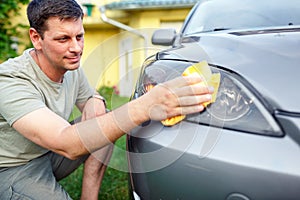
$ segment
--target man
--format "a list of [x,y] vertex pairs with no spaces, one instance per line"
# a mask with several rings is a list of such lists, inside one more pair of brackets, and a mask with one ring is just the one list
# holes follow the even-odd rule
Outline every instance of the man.
[[[70,199],[69,195],[62,188],[57,181],[67,176],[81,164],[85,162],[84,174],[82,188],[82,199],[97,199],[103,173],[103,164],[90,154],[100,150],[100,155],[109,154],[113,142],[131,129],[148,120],[162,120],[173,116],[203,111],[202,103],[210,100],[212,91],[198,83],[202,81],[200,77],[192,77],[178,78],[159,85],[143,96],[109,113],[105,113],[105,106],[103,101],[96,96],[94,91],[89,85],[80,67],[80,61],[84,44],[84,31],[82,23],[83,15],[82,10],[75,0],[32,0],[28,6],[27,13],[30,25],[29,34],[34,48],[25,50],[22,56],[11,59],[0,65],[0,185],[0,199]],[[75,104],[82,113],[82,121],[73,125],[68,124],[68,119]]]

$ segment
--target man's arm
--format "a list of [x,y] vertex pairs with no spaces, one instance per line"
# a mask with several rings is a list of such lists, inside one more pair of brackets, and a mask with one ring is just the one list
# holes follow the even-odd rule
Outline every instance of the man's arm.
[[208,88],[197,83],[202,81],[200,77],[194,77],[181,77],[156,86],[149,92],[139,98],[132,101],[111,112],[105,114],[92,119],[87,120],[71,126],[69,123],[46,108],[39,109],[28,114],[16,121],[13,125],[14,128],[28,139],[48,149],[72,159],[74,159],[81,155],[93,152],[110,143],[115,141],[125,133],[140,124],[148,120],[162,120],[174,116],[199,112],[204,109],[202,103],[210,100],[211,96],[210,92]]

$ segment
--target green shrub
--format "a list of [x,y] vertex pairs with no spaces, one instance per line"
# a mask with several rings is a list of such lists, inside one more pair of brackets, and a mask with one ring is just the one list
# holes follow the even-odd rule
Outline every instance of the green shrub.
[[2,0],[0,6],[0,61],[3,61],[9,58],[17,56],[18,54],[14,45],[18,45],[21,43],[15,38],[21,37],[20,29],[21,30],[28,26],[21,24],[12,25],[12,17],[19,15],[20,7],[21,4],[25,5],[30,1],[28,0]]

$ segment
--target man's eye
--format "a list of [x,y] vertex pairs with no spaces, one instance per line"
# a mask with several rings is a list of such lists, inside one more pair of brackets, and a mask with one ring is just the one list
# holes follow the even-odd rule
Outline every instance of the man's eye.
[[63,42],[67,40],[67,38],[65,37],[61,38],[56,39],[59,40],[57,41]]
[[78,35],[77,38],[77,40],[81,40],[85,37],[82,35]]

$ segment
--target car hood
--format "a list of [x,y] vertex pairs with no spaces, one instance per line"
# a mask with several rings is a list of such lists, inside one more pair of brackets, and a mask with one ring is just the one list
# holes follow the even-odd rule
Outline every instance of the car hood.
[[205,59],[211,64],[217,65],[226,68],[239,74],[247,80],[275,109],[295,113],[300,113],[300,95],[299,91],[300,81],[300,28],[291,28],[285,29],[282,28],[278,29],[257,30],[249,31],[222,31],[191,36],[183,38],[179,47],[164,51],[158,54],[157,59],[183,60],[196,62]]

